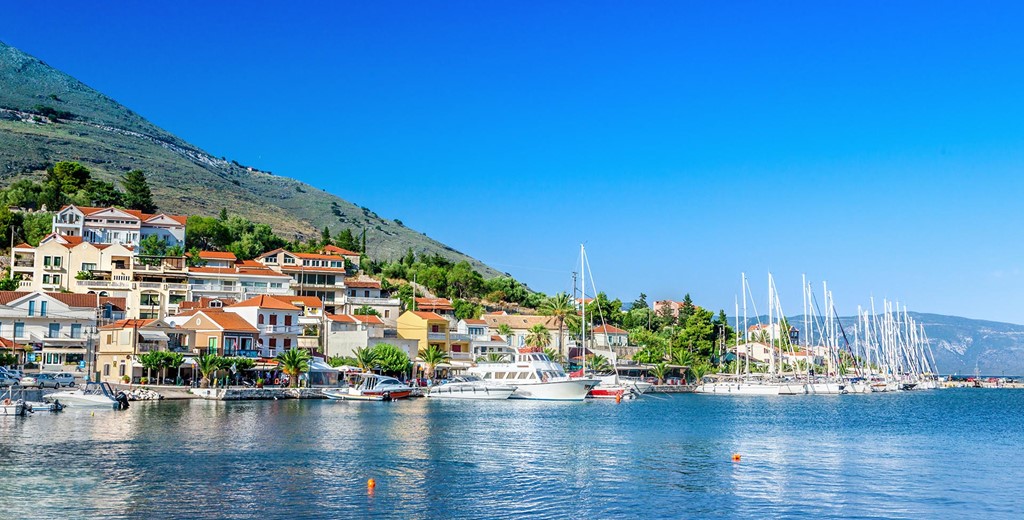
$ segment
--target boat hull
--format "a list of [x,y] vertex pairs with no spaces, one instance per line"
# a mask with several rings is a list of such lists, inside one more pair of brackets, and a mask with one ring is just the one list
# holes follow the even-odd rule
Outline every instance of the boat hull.
[[510,398],[517,389],[514,387],[493,387],[474,385],[463,385],[453,386],[444,385],[432,388],[424,394],[427,398],[436,399],[484,400],[504,400]]
[[752,395],[771,396],[780,395],[781,385],[738,383],[705,383],[696,387],[695,393],[713,395]]
[[511,395],[511,399],[546,400],[569,401],[581,401],[585,399],[589,391],[597,385],[600,381],[592,379],[574,379],[565,381],[542,382],[517,386],[516,391]]
[[388,398],[392,400],[407,398],[412,394],[412,389],[381,392],[349,392],[349,389],[325,389],[321,392],[326,398],[334,400],[376,401],[382,401]]
[[75,392],[60,392],[44,396],[44,401],[49,403],[58,402],[69,408],[109,408],[116,409],[120,406],[117,401],[104,396],[94,395],[80,395]]
[[0,403],[0,416],[20,416],[25,415],[25,410],[24,403],[20,401],[16,401],[9,404],[4,404]]

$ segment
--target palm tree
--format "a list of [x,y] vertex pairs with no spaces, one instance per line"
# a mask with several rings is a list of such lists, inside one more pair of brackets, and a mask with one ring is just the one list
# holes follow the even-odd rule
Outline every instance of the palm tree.
[[436,345],[429,345],[431,346],[419,350],[418,356],[418,360],[424,364],[428,370],[428,377],[432,379],[434,377],[436,368],[437,365],[445,362],[449,359],[449,354]]
[[500,324],[497,328],[497,333],[505,338],[507,344],[511,345],[510,337],[513,333],[512,328],[507,324]]
[[590,357],[590,363],[591,369],[595,371],[600,373],[605,372],[611,372],[613,369],[610,362],[605,356],[599,355],[594,355]]
[[371,371],[376,361],[376,355],[372,348],[365,347],[355,348],[355,360],[357,365],[362,371],[367,372]]
[[689,366],[694,363],[695,357],[693,353],[686,349],[682,348],[672,349],[669,358],[670,363],[679,366]]
[[541,315],[546,316],[550,316],[554,318],[559,327],[558,344],[558,351],[564,355],[563,335],[566,323],[574,320],[579,322],[579,317],[576,307],[568,294],[561,292],[544,300],[541,304],[538,310]]
[[218,356],[214,354],[204,354],[196,357],[196,366],[200,373],[201,377],[201,381],[200,386],[203,388],[208,388],[210,384],[211,376],[221,369],[222,363],[222,359]]
[[539,350],[547,346],[550,342],[550,331],[541,324],[537,324],[529,328],[525,341],[527,345],[535,349]]
[[552,362],[559,363],[563,363],[564,359],[563,355],[555,349],[551,348],[545,348],[543,352]]
[[663,384],[666,377],[671,370],[665,362],[661,362],[654,365],[650,370],[651,375],[657,378],[659,384]]
[[491,352],[486,357],[486,362],[495,363],[502,363],[507,362],[507,356],[504,354]]
[[292,347],[291,349],[280,354],[276,358],[280,365],[282,371],[289,376],[289,387],[296,387],[298,383],[298,379],[301,374],[309,370],[309,362],[311,357],[308,351],[299,349]]
[[704,362],[689,367],[687,372],[693,377],[695,383],[700,382],[701,380],[711,369],[710,365]]

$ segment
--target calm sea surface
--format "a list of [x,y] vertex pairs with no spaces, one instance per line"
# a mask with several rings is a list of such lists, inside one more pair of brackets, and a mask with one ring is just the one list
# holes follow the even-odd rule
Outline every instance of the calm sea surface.
[[[921,518],[946,517],[1021,518],[1024,513],[1024,391],[961,389],[870,395],[751,398],[687,395],[655,395],[628,402],[441,402],[423,399],[392,403],[308,401],[136,403],[128,412],[80,411],[24,418],[0,417],[0,518],[284,518],[359,517],[432,518],[580,517],[585,518]],[[374,492],[367,492],[368,478],[377,480]],[[732,453],[742,454],[741,462],[731,462]]]

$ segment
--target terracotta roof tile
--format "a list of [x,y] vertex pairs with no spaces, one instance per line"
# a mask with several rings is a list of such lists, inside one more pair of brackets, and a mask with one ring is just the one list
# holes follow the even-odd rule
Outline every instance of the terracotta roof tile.
[[257,307],[266,309],[289,310],[299,311],[300,309],[289,303],[279,300],[274,297],[267,295],[258,295],[244,301],[229,306],[234,308],[253,307]]
[[419,317],[423,319],[430,320],[441,320],[448,321],[444,317],[432,312],[412,311],[408,311]]
[[323,303],[318,297],[312,296],[302,296],[280,295],[271,295],[270,297],[282,302],[297,306],[298,303],[305,307],[319,308],[323,308]]

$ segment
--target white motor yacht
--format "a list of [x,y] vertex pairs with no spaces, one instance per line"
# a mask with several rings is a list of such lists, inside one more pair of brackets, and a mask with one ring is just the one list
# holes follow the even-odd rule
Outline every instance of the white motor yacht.
[[448,399],[502,400],[510,398],[516,390],[516,386],[488,382],[475,375],[455,376],[446,383],[430,388],[425,394],[427,398]]
[[559,364],[553,362],[537,348],[523,348],[514,354],[515,358],[514,362],[502,362],[496,363],[482,362],[467,371],[472,375],[476,375],[488,382],[515,386],[517,390],[510,396],[513,399],[581,401],[587,397],[587,393],[601,381],[590,378],[570,378]]
[[127,397],[118,398],[117,393],[105,382],[87,382],[85,386],[71,390],[47,394],[43,398],[46,403],[60,403],[70,408],[101,407],[116,409],[127,408]]

